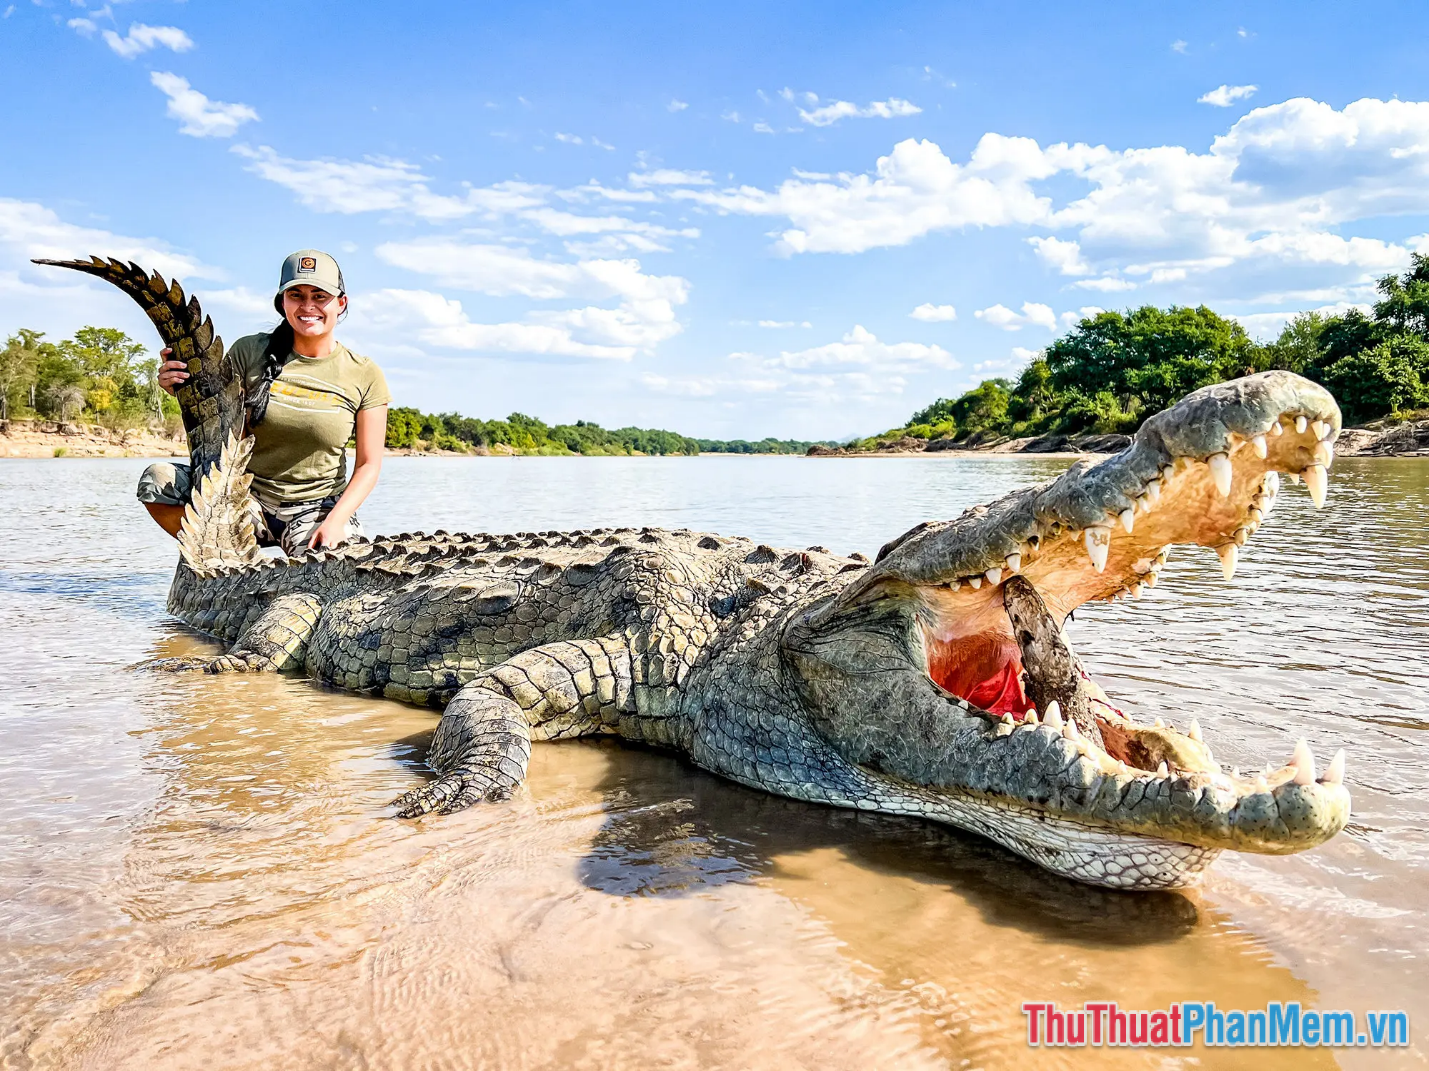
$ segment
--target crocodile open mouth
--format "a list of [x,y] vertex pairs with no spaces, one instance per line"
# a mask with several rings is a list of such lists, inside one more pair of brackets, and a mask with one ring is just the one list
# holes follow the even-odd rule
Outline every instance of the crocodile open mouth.
[[[991,568],[935,585],[919,584],[920,622],[928,676],[943,690],[993,719],[1014,726],[1046,724],[1063,732],[1104,770],[1163,777],[1180,773],[1210,774],[1237,794],[1264,792],[1286,782],[1340,784],[1344,771],[1343,753],[1337,754],[1321,777],[1307,743],[1298,743],[1288,763],[1245,776],[1220,768],[1194,720],[1179,730],[1158,718],[1146,725],[1124,715],[1083,669],[1061,631],[1066,616],[1086,601],[1137,598],[1156,585],[1174,544],[1194,544],[1216,550],[1227,580],[1234,575],[1239,551],[1273,509],[1284,470],[1297,482],[1303,478],[1317,507],[1323,504],[1335,428],[1328,422],[1286,412],[1256,435],[1227,437],[1224,449],[1204,458],[1177,456],[1150,470],[1155,474],[1124,493],[1101,524],[1073,526],[1037,516],[1013,549]],[[1095,468],[1068,475],[1093,481]]]

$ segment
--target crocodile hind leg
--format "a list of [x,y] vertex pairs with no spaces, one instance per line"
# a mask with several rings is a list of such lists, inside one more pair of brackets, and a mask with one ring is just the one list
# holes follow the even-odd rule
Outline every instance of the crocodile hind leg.
[[197,670],[211,673],[232,672],[276,672],[300,669],[304,664],[307,644],[322,610],[322,601],[314,594],[296,593],[277,597],[244,629],[228,652],[216,657],[194,657],[161,659],[149,664],[151,668],[173,672]]
[[630,656],[619,641],[584,640],[552,643],[520,653],[467,683],[446,706],[432,742],[427,763],[441,775],[432,783],[410,791],[393,802],[397,817],[414,817],[428,812],[451,813],[477,802],[506,799],[525,778],[532,740],[548,740],[593,734],[613,725],[620,713],[632,710]]

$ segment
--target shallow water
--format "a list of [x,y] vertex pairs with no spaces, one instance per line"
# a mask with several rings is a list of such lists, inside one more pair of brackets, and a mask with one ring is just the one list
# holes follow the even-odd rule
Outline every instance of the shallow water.
[[[1316,851],[1286,858],[1222,856],[1202,888],[1187,894],[1113,894],[1059,880],[978,839],[928,825],[781,801],[708,776],[667,755],[604,742],[536,745],[527,790],[510,802],[410,824],[380,818],[385,802],[416,783],[435,714],[276,677],[156,675],[130,667],[152,657],[213,648],[163,615],[174,550],[131,499],[142,460],[0,461],[0,1067],[884,1068],[1112,1066],[1423,1067],[1429,1008],[1429,659],[1429,461],[1342,459],[1324,513],[1290,487],[1227,585],[1211,552],[1180,550],[1148,599],[1080,611],[1070,630],[1085,663],[1127,708],[1199,721],[1219,759],[1247,767],[1283,762],[1303,734],[1322,763],[1346,747],[1355,814],[1347,832]],[[777,545],[871,551],[907,527],[1061,471],[1059,460],[943,457],[907,459],[391,459],[363,516],[369,530],[516,530],[648,524],[741,534]],[[1019,1003],[1050,998],[1066,1006],[1106,998],[1137,1009],[1209,998],[1225,1009],[1298,999],[1320,1008],[1408,1008],[1415,1048],[1387,1051],[1027,1050]]]

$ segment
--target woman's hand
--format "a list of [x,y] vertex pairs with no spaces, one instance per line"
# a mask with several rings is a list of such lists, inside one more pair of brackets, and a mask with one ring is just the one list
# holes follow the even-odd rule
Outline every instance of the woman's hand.
[[157,383],[167,394],[174,395],[177,387],[190,377],[185,362],[169,359],[173,352],[171,348],[164,348],[159,355],[164,359],[159,369],[157,377]]
[[319,525],[313,532],[307,546],[310,551],[326,547],[335,547],[344,542],[346,533],[347,517],[338,518],[333,510]]

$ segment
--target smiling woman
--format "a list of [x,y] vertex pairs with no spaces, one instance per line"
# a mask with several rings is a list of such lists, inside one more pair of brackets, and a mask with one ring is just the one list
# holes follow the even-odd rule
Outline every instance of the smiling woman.
[[[239,338],[228,352],[243,378],[247,430],[255,440],[250,469],[260,543],[280,546],[289,554],[341,543],[362,533],[356,511],[375,486],[380,472],[390,396],[382,373],[376,363],[347,349],[332,336],[349,303],[341,271],[334,258],[315,249],[293,252],[284,262],[274,306],[283,318],[273,331]],[[188,465],[161,462],[144,470],[137,494],[157,523],[177,537],[192,489],[192,472]],[[171,394],[189,377],[188,366],[165,349],[158,384]],[[346,443],[356,438],[356,462],[350,480],[346,472]]]

